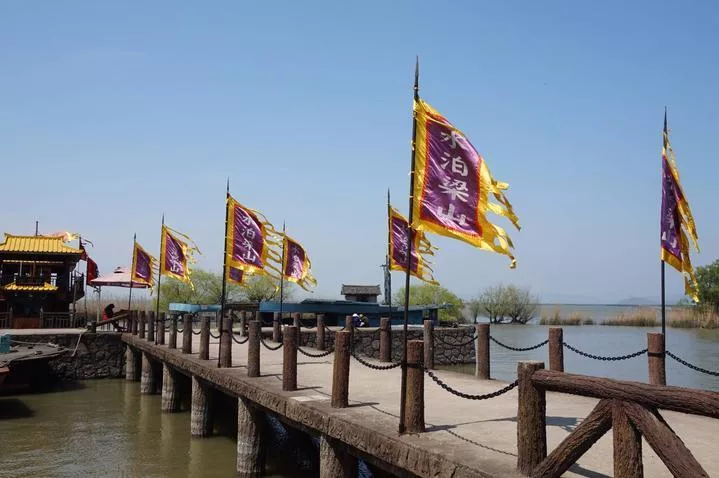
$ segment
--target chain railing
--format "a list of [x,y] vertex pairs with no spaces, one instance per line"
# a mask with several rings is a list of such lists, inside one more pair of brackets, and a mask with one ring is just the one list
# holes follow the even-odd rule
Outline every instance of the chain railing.
[[715,376],[719,377],[719,371],[712,371],[692,364],[682,359],[669,351],[664,352],[670,357],[679,363],[689,368],[694,370],[708,375]]
[[283,342],[279,342],[277,346],[271,346],[267,344],[262,336],[260,336],[260,341],[264,347],[271,351],[275,351],[280,349],[283,345]]
[[327,351],[315,354],[304,350],[300,347],[298,345],[297,350],[303,355],[313,358],[320,358],[325,357],[333,353],[335,349],[331,349]]
[[352,350],[351,354],[353,358],[363,365],[371,369],[380,371],[384,371],[396,368],[401,366],[401,362],[394,363],[386,365],[379,365],[373,364],[363,359]]
[[508,392],[518,386],[519,381],[517,380],[498,390],[490,393],[477,395],[465,393],[454,389],[436,375],[433,371],[422,366],[422,368],[427,375],[438,385],[443,389],[456,396],[470,400],[485,400],[495,398]]
[[475,335],[465,342],[459,342],[455,343],[449,342],[440,334],[434,334],[434,339],[439,342],[447,346],[454,347],[461,347],[472,344],[478,337]]
[[516,347],[510,346],[501,342],[492,336],[490,335],[490,339],[495,343],[500,346],[509,350],[521,352],[529,351],[537,349],[547,344],[550,340],[546,340],[533,346],[527,347]]
[[233,341],[238,344],[243,344],[249,341],[249,336],[247,336],[243,339],[240,339],[236,338],[236,334],[233,332],[232,331],[231,336]]
[[646,348],[633,353],[617,356],[601,356],[588,353],[580,350],[576,348],[565,342],[563,342],[563,345],[570,350],[582,356],[596,360],[605,361],[620,361],[629,359],[637,357],[642,355],[648,352]]

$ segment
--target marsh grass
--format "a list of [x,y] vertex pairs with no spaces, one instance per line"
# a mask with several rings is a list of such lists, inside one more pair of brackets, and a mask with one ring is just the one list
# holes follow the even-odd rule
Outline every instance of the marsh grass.
[[660,325],[660,324],[657,318],[657,312],[653,308],[641,307],[629,312],[623,312],[612,318],[604,320],[600,325],[611,326],[629,326],[652,327]]
[[719,329],[719,317],[714,312],[698,307],[683,307],[670,310],[667,319],[667,326],[675,328],[694,328],[715,329]]
[[544,315],[540,318],[539,325],[562,326],[594,325],[594,321],[590,318],[581,314],[580,312],[576,311],[571,312],[568,317],[561,317],[559,308],[555,307],[549,315]]

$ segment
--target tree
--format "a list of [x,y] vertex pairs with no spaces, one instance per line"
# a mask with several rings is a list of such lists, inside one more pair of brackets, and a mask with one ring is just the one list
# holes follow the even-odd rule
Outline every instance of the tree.
[[[163,278],[161,289],[160,306],[161,310],[167,310],[170,303],[183,303],[205,305],[220,304],[222,296],[222,276],[220,272],[214,272],[201,269],[194,269],[191,277],[194,288],[189,284],[171,278]],[[229,283],[226,284],[226,293],[227,301],[243,301],[256,302],[266,300],[275,300],[279,298],[279,290],[275,291],[276,281],[265,275],[255,275],[248,278],[245,287]],[[294,292],[293,284],[285,282],[284,293],[285,300],[291,298]]]
[[475,311],[475,321],[481,311],[489,318],[490,323],[500,323],[504,321],[504,318],[507,314],[508,304],[507,287],[501,284],[485,289],[476,299],[472,301],[473,305],[469,309]]
[[506,315],[510,318],[511,323],[516,323],[525,324],[535,317],[538,307],[538,298],[531,295],[529,289],[524,289],[514,286],[508,286],[505,291],[507,303]]
[[712,263],[705,266],[700,266],[696,268],[696,276],[698,284],[698,292],[700,304],[711,308],[715,313],[719,313],[719,260],[716,260]]
[[[409,301],[410,305],[424,305],[435,304],[448,305],[448,307],[439,310],[439,320],[444,322],[449,321],[455,322],[461,317],[463,304],[462,300],[456,295],[447,289],[438,285],[426,284],[411,286]],[[403,286],[394,294],[394,300],[396,304],[404,304],[405,296],[405,290]]]

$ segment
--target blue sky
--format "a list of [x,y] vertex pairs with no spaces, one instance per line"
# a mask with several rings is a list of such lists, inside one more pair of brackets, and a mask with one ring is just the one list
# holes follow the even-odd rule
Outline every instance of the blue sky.
[[[715,220],[716,132],[719,128],[718,87],[719,8],[711,2],[412,2],[408,1],[322,2],[4,2],[0,7],[0,150],[3,199],[0,231],[32,234],[36,218],[42,231],[75,230],[96,242],[94,254],[103,272],[128,263],[133,232],[147,249],[157,253],[162,212],[169,225],[192,236],[203,250],[200,267],[221,269],[225,179],[229,176],[236,199],[261,211],[307,247],[319,285],[315,297],[338,297],[341,283],[381,284],[386,240],[385,194],[390,186],[396,208],[407,211],[412,82],[415,54],[421,61],[421,95],[463,130],[484,156],[496,178],[511,183],[509,194],[524,228],[513,235],[519,267],[510,272],[506,258],[476,250],[464,243],[431,236],[440,248],[434,268],[441,283],[466,298],[497,282],[526,285],[546,301],[614,301],[631,296],[658,297],[661,124],[665,104],[684,187],[695,213],[703,253],[693,259],[698,266],[719,257],[719,226]],[[680,274],[668,271],[668,294],[676,298],[682,291]],[[404,277],[394,273],[396,288]]]

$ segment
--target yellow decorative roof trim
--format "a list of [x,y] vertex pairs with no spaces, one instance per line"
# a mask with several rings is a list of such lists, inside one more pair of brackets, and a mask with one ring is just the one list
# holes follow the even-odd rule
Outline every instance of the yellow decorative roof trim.
[[46,282],[43,286],[33,285],[18,285],[14,282],[2,287],[3,290],[10,291],[24,291],[35,292],[33,291],[41,292],[43,291],[48,292],[52,292],[57,291],[58,287]]
[[5,233],[5,241],[0,244],[0,252],[33,253],[64,254],[75,254],[79,255],[83,252],[80,249],[68,246],[64,243],[62,237],[32,236],[23,236],[13,235]]

